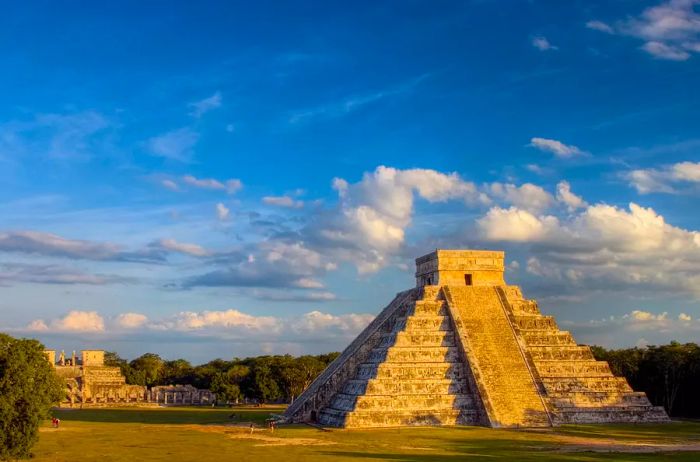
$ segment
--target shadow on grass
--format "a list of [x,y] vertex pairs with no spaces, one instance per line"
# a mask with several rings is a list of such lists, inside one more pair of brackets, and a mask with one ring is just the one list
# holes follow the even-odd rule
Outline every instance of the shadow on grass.
[[567,425],[556,428],[556,433],[563,435],[594,438],[599,437],[612,438],[622,440],[647,440],[658,441],[689,440],[696,442],[700,440],[700,423],[689,421],[675,421],[671,423],[661,424],[620,424],[598,425]]
[[[367,446],[357,451],[325,449],[320,454],[330,459],[383,460],[405,462],[459,461],[467,460],[540,461],[595,461],[599,460],[614,461],[700,461],[700,451],[642,452],[644,443],[662,444],[698,441],[700,437],[700,425],[693,423],[672,425],[590,425],[551,429],[544,431],[520,430],[494,430],[475,427],[452,427],[449,432],[434,434],[415,434],[403,439],[398,435],[379,447]],[[560,440],[562,436],[571,436],[602,440],[617,439],[621,441],[635,439],[641,443],[640,452],[635,452],[631,446],[628,452],[614,452],[621,450],[613,447],[600,447],[590,446],[590,450],[580,441],[565,444]]]
[[698,453],[665,453],[643,454],[617,453],[598,453],[588,452],[568,453],[546,452],[533,451],[528,453],[523,450],[491,453],[483,449],[474,448],[470,451],[466,451],[455,454],[402,454],[338,451],[330,451],[322,453],[327,457],[349,458],[361,460],[365,459],[404,462],[425,462],[479,460],[490,461],[536,461],[540,462],[553,461],[588,462],[604,460],[609,461],[659,461],[698,462]]
[[115,423],[171,424],[220,424],[242,422],[254,422],[262,425],[271,413],[280,413],[278,409],[271,408],[249,409],[251,408],[214,409],[208,408],[204,409],[192,408],[181,409],[167,408],[155,408],[145,409],[57,409],[52,411],[52,415],[64,421]]

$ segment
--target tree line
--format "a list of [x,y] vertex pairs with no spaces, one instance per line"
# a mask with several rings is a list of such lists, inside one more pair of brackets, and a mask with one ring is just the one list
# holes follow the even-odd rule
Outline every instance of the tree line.
[[120,367],[129,384],[150,386],[169,385],[192,385],[198,388],[209,389],[217,394],[217,400],[226,403],[237,403],[247,399],[263,403],[268,402],[290,402],[301,394],[311,383],[340,353],[335,352],[319,355],[307,355],[296,357],[288,355],[261,356],[230,360],[216,359],[205,364],[194,366],[185,359],[165,360],[155,353],[147,353],[131,361],[127,361],[114,352],[106,352],[105,357],[105,365]]
[[[262,402],[291,402],[340,354],[334,353],[294,357],[290,355],[261,356],[229,360],[217,359],[201,365],[194,366],[185,359],[165,360],[153,353],[147,353],[131,361],[120,358],[117,354],[108,352],[106,356],[106,364],[120,367],[128,383],[147,386],[189,384],[199,388],[209,389],[216,393],[220,402],[236,403],[247,399]],[[593,345],[592,350],[596,359],[608,362],[614,374],[625,377],[635,391],[644,391],[654,405],[663,406],[672,417],[700,417],[700,356],[700,347],[695,343],[685,343],[671,342],[671,344],[641,348],[609,349]]]
[[645,392],[654,405],[664,406],[669,415],[676,417],[700,417],[700,347],[695,343],[685,343],[671,342],[670,344],[643,348],[608,349],[598,346],[591,347],[596,359],[608,362],[614,374],[624,376],[634,390]]

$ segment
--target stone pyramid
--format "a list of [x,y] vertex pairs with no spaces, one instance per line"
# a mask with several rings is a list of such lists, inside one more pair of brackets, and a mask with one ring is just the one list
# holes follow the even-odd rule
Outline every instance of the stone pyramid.
[[378,427],[420,425],[481,425],[493,427],[548,426],[570,423],[637,422],[664,422],[669,420],[663,408],[652,406],[645,394],[632,391],[624,378],[614,376],[606,362],[595,361],[589,347],[577,345],[569,332],[559,330],[553,317],[540,314],[536,301],[524,299],[518,287],[506,285],[503,276],[504,252],[457,250],[438,250],[416,260],[416,288],[401,292],[285,412],[290,422],[316,422],[324,426],[347,427]]

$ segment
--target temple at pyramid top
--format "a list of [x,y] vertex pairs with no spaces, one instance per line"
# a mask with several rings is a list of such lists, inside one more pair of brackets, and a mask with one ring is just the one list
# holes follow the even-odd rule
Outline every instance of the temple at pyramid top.
[[428,285],[453,285],[486,286],[505,285],[504,276],[504,252],[500,251],[472,250],[446,250],[438,249],[433,252],[416,259],[416,286],[420,287]]
[[286,410],[285,415],[289,422],[314,422],[324,426],[347,427],[381,427],[415,425],[480,425],[494,427],[538,427],[573,423],[629,422],[664,422],[669,420],[663,408],[653,406],[644,393],[634,392],[624,378],[614,376],[607,362],[595,360],[589,346],[577,345],[571,333],[560,330],[552,316],[541,315],[536,301],[524,298],[519,287],[508,285],[504,279],[504,252],[479,250],[438,250],[416,259],[416,287],[400,292],[340,355]]

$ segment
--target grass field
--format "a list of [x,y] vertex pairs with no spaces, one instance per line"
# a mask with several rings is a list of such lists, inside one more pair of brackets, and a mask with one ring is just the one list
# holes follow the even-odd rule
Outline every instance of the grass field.
[[[425,462],[443,460],[582,461],[605,460],[628,461],[664,460],[679,461],[700,461],[700,423],[685,422],[666,425],[633,425],[571,426],[542,430],[496,430],[477,427],[408,428],[377,430],[340,430],[324,431],[306,426],[282,426],[272,433],[264,427],[264,422],[271,412],[280,413],[282,408],[240,409],[163,408],[159,409],[119,409],[63,410],[53,413],[62,420],[61,428],[54,429],[47,423],[34,450],[34,461],[224,461],[315,461],[380,460]],[[252,435],[249,428],[251,421],[259,425]]]

